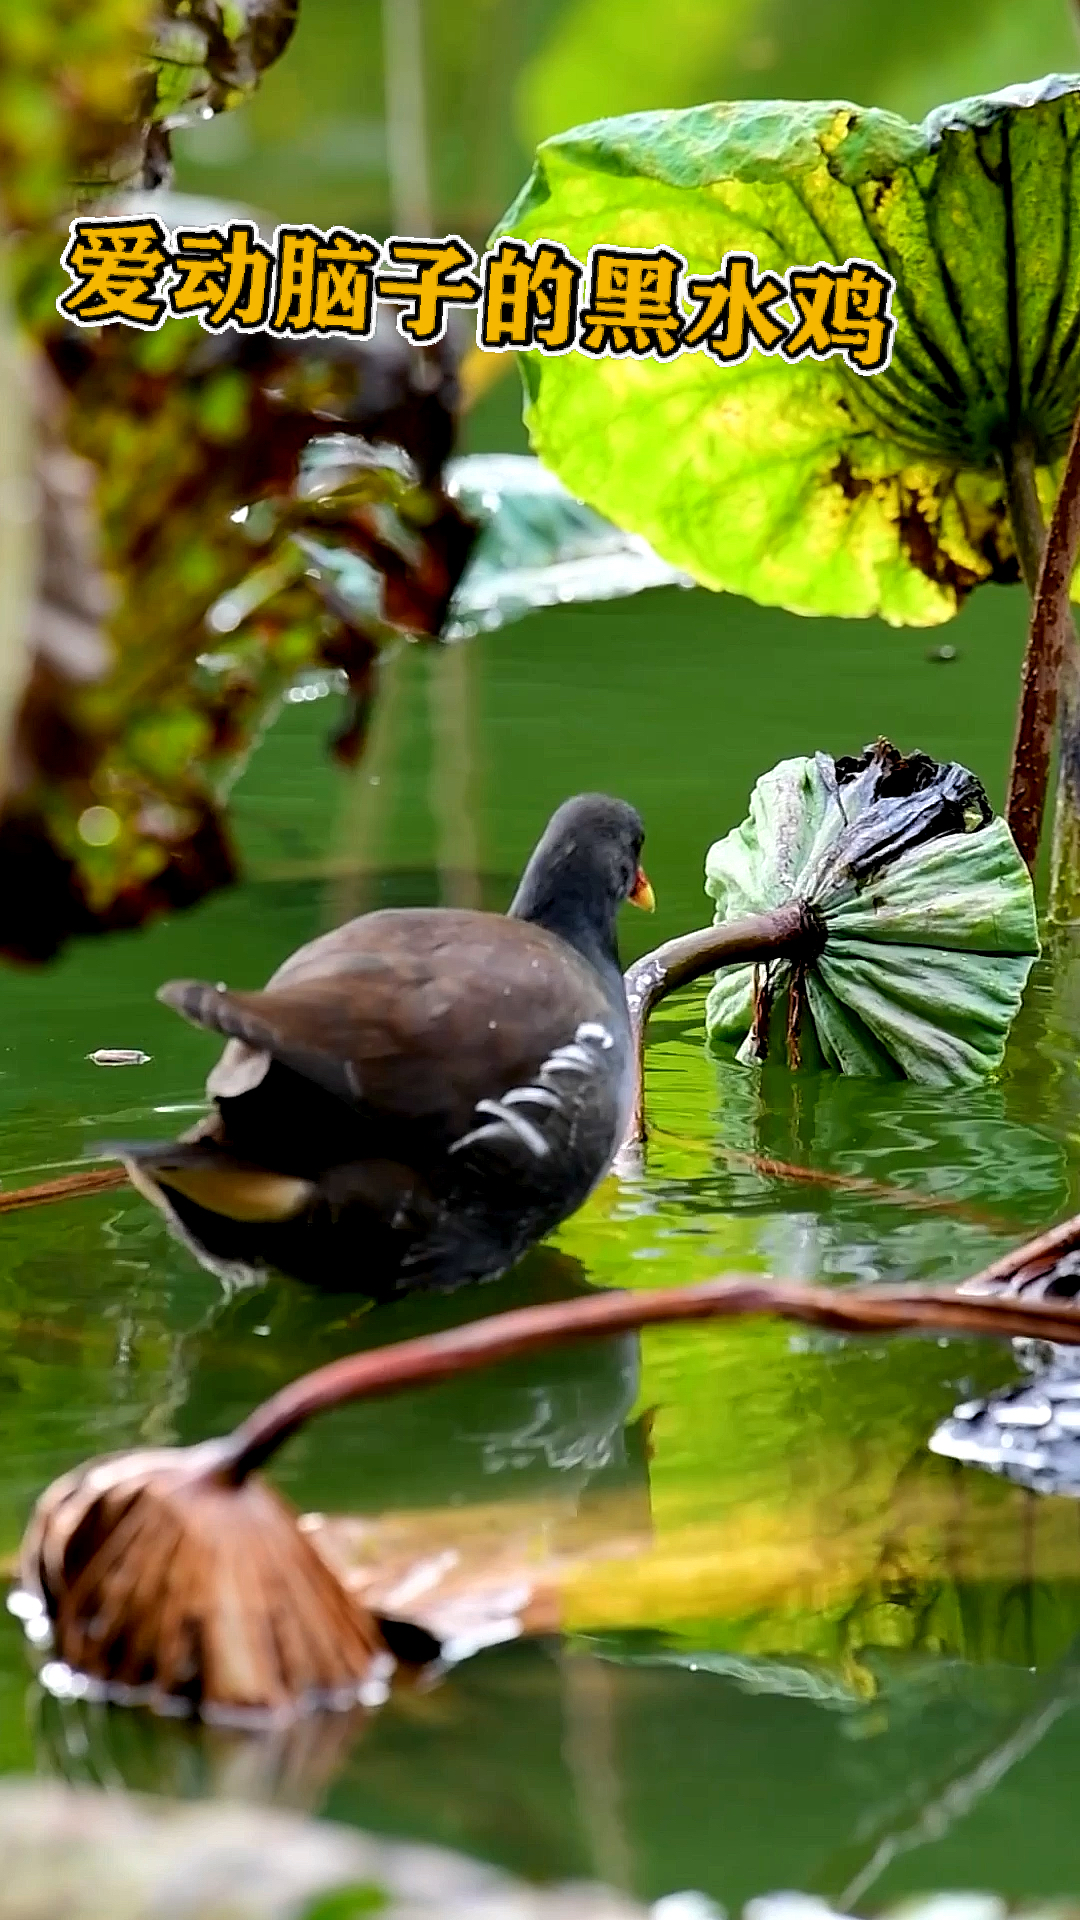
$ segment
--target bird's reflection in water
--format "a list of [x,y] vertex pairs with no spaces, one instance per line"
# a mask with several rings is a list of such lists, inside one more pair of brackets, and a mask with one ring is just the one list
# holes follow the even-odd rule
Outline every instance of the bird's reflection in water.
[[[395,1507],[426,1508],[556,1492],[563,1497],[597,1487],[644,1485],[644,1454],[625,1426],[637,1395],[639,1343],[634,1333],[583,1342],[485,1369],[405,1395],[355,1404],[314,1421],[274,1464],[274,1476],[299,1505],[335,1512],[382,1512]],[[579,1262],[542,1246],[500,1280],[449,1295],[419,1294],[370,1310],[362,1300],[328,1300],[286,1280],[233,1298],[187,1342],[187,1398],[172,1415],[173,1437],[182,1445],[234,1427],[259,1402],[300,1374],[345,1355],[444,1330],[514,1308],[591,1294]]]

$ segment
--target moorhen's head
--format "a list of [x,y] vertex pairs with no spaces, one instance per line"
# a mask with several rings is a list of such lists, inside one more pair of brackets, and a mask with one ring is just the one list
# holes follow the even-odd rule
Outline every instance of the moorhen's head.
[[508,913],[543,926],[590,956],[617,960],[614,918],[625,900],[650,911],[655,904],[652,888],[639,863],[645,830],[637,811],[627,803],[601,794],[581,794],[563,803],[553,815],[526,868]]

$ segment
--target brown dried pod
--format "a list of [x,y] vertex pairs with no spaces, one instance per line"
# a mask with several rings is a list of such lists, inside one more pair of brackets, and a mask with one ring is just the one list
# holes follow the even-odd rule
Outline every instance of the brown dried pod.
[[47,1616],[56,1652],[69,1668],[101,1686],[112,1698],[236,1719],[252,1714],[288,1717],[305,1707],[354,1705],[359,1698],[382,1698],[391,1661],[373,1618],[354,1603],[300,1526],[295,1512],[274,1489],[257,1477],[235,1480],[228,1443],[213,1442],[181,1451],[153,1450],[96,1460],[55,1482],[38,1504],[21,1553],[21,1611],[29,1623]]

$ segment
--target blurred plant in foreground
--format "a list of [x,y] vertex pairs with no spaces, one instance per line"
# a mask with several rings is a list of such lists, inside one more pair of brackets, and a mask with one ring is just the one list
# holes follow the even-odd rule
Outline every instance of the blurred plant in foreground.
[[[353,711],[335,746],[346,757],[360,750],[378,645],[390,635],[437,635],[475,534],[441,486],[442,465],[452,446],[457,390],[451,351],[409,347],[389,324],[364,343],[206,335],[195,322],[169,321],[159,332],[63,327],[54,311],[66,215],[92,197],[109,210],[168,200],[170,131],[242,101],[290,39],[298,1],[96,0],[76,13],[57,2],[49,9],[0,21],[0,154],[7,183],[0,205],[9,300],[3,314],[0,371],[6,423],[0,441],[0,566],[5,608],[0,644],[0,952],[31,961],[50,957],[69,935],[138,924],[155,912],[188,904],[232,878],[236,867],[221,809],[227,791],[284,689],[301,669],[317,667],[345,676]],[[331,533],[373,569],[381,590],[363,612],[344,601],[291,536],[301,529]],[[349,432],[348,452],[301,476],[306,449],[336,426]]]

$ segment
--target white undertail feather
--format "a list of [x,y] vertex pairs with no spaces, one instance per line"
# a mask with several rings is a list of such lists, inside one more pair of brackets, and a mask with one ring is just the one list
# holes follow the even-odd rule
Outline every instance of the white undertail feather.
[[555,1049],[539,1069],[538,1082],[512,1089],[499,1099],[484,1099],[476,1103],[475,1113],[490,1116],[485,1124],[471,1130],[454,1142],[449,1151],[452,1155],[480,1142],[503,1145],[516,1142],[524,1146],[538,1159],[546,1158],[550,1148],[540,1128],[516,1109],[529,1104],[542,1110],[562,1111],[565,1105],[564,1093],[557,1085],[558,1075],[582,1076],[596,1071],[600,1064],[598,1055],[614,1045],[613,1037],[606,1027],[597,1022],[582,1022],[577,1028],[574,1041]]

